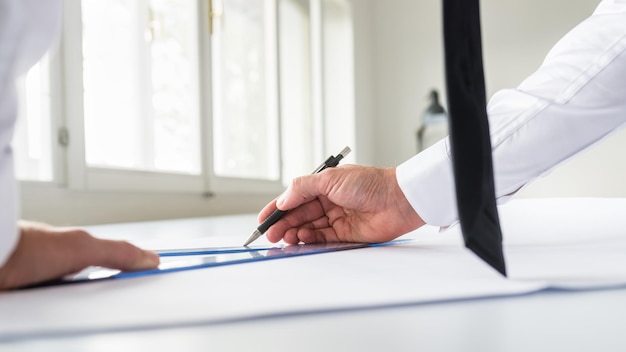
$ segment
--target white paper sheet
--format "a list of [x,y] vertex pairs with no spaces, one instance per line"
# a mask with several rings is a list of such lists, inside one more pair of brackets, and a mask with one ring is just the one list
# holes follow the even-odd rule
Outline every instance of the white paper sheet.
[[[226,322],[286,314],[402,305],[483,297],[515,295],[538,291],[551,286],[575,289],[623,285],[626,281],[626,199],[562,199],[556,200],[516,200],[500,209],[506,246],[505,251],[510,278],[504,278],[463,247],[458,227],[439,234],[438,229],[427,227],[406,236],[414,241],[391,247],[378,247],[205,269],[154,276],[0,293],[0,341],[55,335],[68,335],[94,332]],[[180,246],[187,248],[192,241],[201,246],[220,244],[228,246],[245,239],[256,218],[251,215],[175,222],[176,226],[166,223],[156,229],[177,237],[176,228],[182,231],[179,238],[165,239],[159,234],[157,248]],[[155,224],[131,225],[126,226],[93,227],[91,231],[103,237],[120,237],[116,231],[138,234],[135,242],[147,244],[150,234],[145,230]]]

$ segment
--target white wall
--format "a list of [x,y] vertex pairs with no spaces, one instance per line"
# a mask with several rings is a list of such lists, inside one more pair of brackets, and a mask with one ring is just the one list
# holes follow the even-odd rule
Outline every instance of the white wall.
[[[368,44],[356,42],[357,79],[370,84],[365,87],[357,85],[357,113],[371,109],[370,115],[365,114],[363,124],[373,123],[373,128],[366,137],[360,136],[357,140],[370,140],[370,163],[379,166],[394,166],[414,155],[416,150],[415,131],[418,127],[420,114],[425,109],[427,92],[432,88],[439,89],[445,103],[441,22],[441,0],[355,0],[356,38],[371,38]],[[552,45],[569,30],[590,14],[600,1],[597,0],[482,0],[483,42],[487,91],[488,97],[500,89],[515,86],[536,69]],[[523,191],[519,196],[626,196],[626,146],[626,131],[621,131],[598,146],[558,168],[550,175],[534,183]],[[370,71],[363,69],[369,64]]]
[[275,195],[245,195],[241,194],[225,195],[207,195],[197,194],[130,192],[92,191],[75,191],[46,184],[32,183],[21,189],[22,217],[32,221],[38,221],[63,226],[89,225],[116,222],[123,222],[142,221],[210,216],[227,214],[250,213],[256,213],[266,204],[273,199]]

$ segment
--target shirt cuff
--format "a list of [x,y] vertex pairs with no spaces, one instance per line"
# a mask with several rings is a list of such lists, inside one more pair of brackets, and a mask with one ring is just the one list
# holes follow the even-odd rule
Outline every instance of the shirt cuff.
[[0,155],[0,194],[3,194],[0,198],[0,209],[2,209],[0,216],[0,267],[4,265],[16,247],[19,237],[19,231],[17,225],[18,214],[17,187],[16,181],[13,178],[13,168],[11,167],[10,148],[0,152],[5,155]]
[[3,234],[2,239],[0,239],[0,267],[4,266],[4,265],[9,258],[13,252],[17,244],[19,237],[19,231],[16,225],[15,225],[10,228],[1,228],[0,230]]
[[436,226],[445,227],[457,222],[458,216],[452,164],[448,146],[448,139],[446,138],[401,164],[396,168],[396,175],[397,181],[406,198],[414,209],[427,224]]
[[[9,144],[11,134],[9,130],[0,131],[0,228],[0,267],[4,265],[14,250],[19,239],[19,232],[17,222],[19,215],[18,184],[14,177],[13,156],[12,150]],[[4,120],[1,118],[12,114],[3,114],[2,108],[11,104],[2,105],[2,100],[0,96],[0,120]]]

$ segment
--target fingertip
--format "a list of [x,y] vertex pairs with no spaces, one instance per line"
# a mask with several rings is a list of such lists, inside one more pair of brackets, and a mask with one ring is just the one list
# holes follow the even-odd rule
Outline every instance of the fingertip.
[[[131,271],[151,269],[157,267],[160,262],[160,258],[157,253],[141,249],[127,242],[121,241],[99,240],[94,248],[98,249],[98,253],[103,257],[94,264],[125,271]],[[92,265],[95,263],[89,263]]]
[[282,238],[282,236],[276,234],[272,231],[268,231],[265,235],[267,240],[272,243],[276,243],[280,241]]
[[278,209],[285,210],[284,206],[283,208],[285,201],[286,203],[286,193],[287,192],[283,193],[277,198],[276,202],[276,206]]
[[318,243],[317,237],[315,235],[312,231],[308,231],[304,229],[298,233],[298,237],[300,241],[306,244],[314,243]]
[[297,244],[300,242],[297,229],[289,229],[284,235],[283,237],[283,241],[288,244],[292,245]]
[[143,251],[142,256],[139,260],[136,266],[136,269],[139,270],[145,269],[149,269],[157,267],[160,263],[160,258],[158,254],[152,251]]
[[258,223],[262,223],[276,208],[276,202],[275,200],[265,205],[257,215],[257,219]]

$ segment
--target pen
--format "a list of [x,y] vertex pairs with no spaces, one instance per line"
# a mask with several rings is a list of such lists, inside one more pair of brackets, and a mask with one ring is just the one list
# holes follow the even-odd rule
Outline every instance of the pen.
[[[274,224],[284,216],[287,212],[287,210],[282,210],[276,209],[271,215],[264,220],[250,236],[243,246],[247,246],[257,239],[262,235]],[[313,174],[318,173],[329,167],[336,167],[339,163],[351,150],[349,147],[345,147],[336,157],[332,155],[316,168],[312,173]]]

